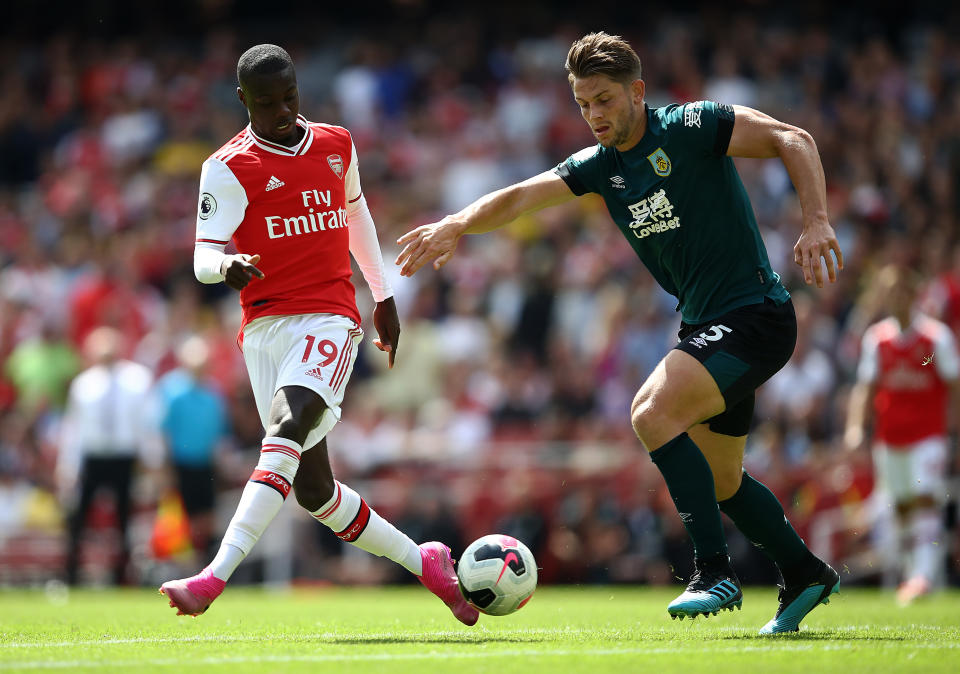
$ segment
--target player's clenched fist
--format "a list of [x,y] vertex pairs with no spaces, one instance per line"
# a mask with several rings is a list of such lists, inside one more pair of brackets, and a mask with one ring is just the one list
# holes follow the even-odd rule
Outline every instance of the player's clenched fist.
[[241,290],[245,288],[253,277],[264,279],[264,274],[255,266],[260,260],[260,255],[237,254],[226,256],[221,265],[221,272],[224,276],[224,283],[235,290]]
[[462,234],[462,227],[456,222],[446,217],[439,222],[420,226],[396,240],[398,244],[404,247],[396,259],[395,264],[402,265],[401,276],[412,276],[418,269],[431,260],[435,259],[434,269],[438,269],[446,263],[454,253],[459,239]]

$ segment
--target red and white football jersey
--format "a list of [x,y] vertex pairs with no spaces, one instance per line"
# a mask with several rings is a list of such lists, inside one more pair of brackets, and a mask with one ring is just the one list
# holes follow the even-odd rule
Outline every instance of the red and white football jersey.
[[355,149],[349,131],[343,127],[310,122],[300,115],[296,123],[306,131],[300,143],[291,148],[258,138],[248,126],[203,163],[197,227],[197,244],[225,244],[232,239],[239,253],[262,256],[257,266],[264,274],[263,280],[254,278],[240,294],[244,325],[261,316],[328,313],[346,316],[360,324],[351,272],[347,207],[362,197]]
[[946,325],[925,315],[916,315],[907,330],[903,331],[895,318],[888,318],[873,325],[865,332],[857,375],[858,381],[875,384],[874,407],[874,435],[877,440],[893,447],[903,447],[932,436],[945,436],[950,383],[960,375],[960,362],[954,337]]

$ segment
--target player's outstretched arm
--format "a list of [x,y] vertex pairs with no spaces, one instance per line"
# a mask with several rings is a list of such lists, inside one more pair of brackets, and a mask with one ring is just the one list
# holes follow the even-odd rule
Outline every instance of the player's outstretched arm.
[[[843,268],[843,256],[827,214],[825,176],[815,141],[809,133],[802,129],[779,121],[759,111],[743,106],[734,106],[735,122],[728,148],[728,155],[738,157],[768,158],[780,157],[795,187],[802,210],[803,230],[794,248],[795,262],[802,267],[806,283],[823,287],[823,275],[821,259],[825,262],[830,283],[836,281],[837,270]],[[835,267],[831,249],[835,254],[838,262]]]
[[560,176],[551,170],[537,175],[521,182],[483,196],[456,214],[446,216],[441,221],[417,227],[398,239],[397,243],[403,247],[395,262],[401,266],[401,275],[411,276],[425,264],[433,260],[433,269],[439,269],[452,257],[461,236],[488,232],[503,226],[524,214],[569,201],[576,197]]

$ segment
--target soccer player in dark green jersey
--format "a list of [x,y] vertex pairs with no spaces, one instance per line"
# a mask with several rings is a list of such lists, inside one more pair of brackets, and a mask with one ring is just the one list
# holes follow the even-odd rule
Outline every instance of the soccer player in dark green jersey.
[[695,549],[695,571],[685,591],[667,607],[673,618],[713,614],[742,604],[741,586],[729,560],[720,518],[721,511],[776,563],[783,580],[778,611],[760,633],[795,632],[804,616],[838,589],[839,577],[831,567],[813,555],[788,522],[774,494],[743,470],[743,453],[753,411],[755,390],[789,360],[796,342],[796,320],[790,296],[771,267],[750,204],[731,157],[780,158],[794,184],[802,210],[803,228],[793,253],[807,284],[824,285],[824,272],[831,283],[843,265],[842,254],[827,215],[824,173],[814,141],[807,132],[746,107],[703,102],[647,108],[639,58],[622,37],[593,32],[573,43],[565,63],[574,97],[599,144],[574,154],[552,170],[486,195],[457,213],[412,230],[399,239],[401,274],[410,276],[431,260],[437,270],[451,258],[462,235],[489,232],[525,214],[592,192],[602,195],[613,219],[657,281],[677,299],[682,318],[678,344],[662,360],[639,389],[630,410],[633,428],[662,474]]

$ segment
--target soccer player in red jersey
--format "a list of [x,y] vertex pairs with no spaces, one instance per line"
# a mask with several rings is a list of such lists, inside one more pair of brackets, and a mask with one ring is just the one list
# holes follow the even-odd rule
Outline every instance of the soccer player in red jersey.
[[903,605],[928,592],[943,576],[943,509],[946,493],[948,410],[960,377],[960,362],[954,336],[947,325],[915,311],[920,280],[913,271],[891,266],[880,271],[876,288],[892,315],[868,328],[863,337],[856,384],[851,394],[845,437],[846,446],[852,450],[865,446],[866,428],[872,415],[873,446],[876,486],[894,510],[891,517],[880,519],[892,523],[884,550],[893,551],[892,565],[907,567],[896,597]]
[[[391,368],[396,357],[400,326],[392,291],[385,275],[376,230],[361,190],[356,153],[350,133],[342,127],[307,121],[300,113],[294,62],[283,48],[264,44],[248,49],[238,61],[238,97],[248,111],[250,124],[208,159],[202,168],[194,261],[195,274],[202,283],[223,282],[240,293],[242,324],[239,336],[265,434],[259,459],[213,562],[194,577],[166,582],[160,588],[180,614],[197,615],[206,610],[279,510],[292,488],[299,504],[342,539],[378,556],[385,556],[410,570],[466,624],[475,624],[479,615],[461,596],[448,547],[435,541],[418,546],[375,512],[355,491],[333,478],[324,435],[335,425],[362,335],[351,277],[350,254],[357,262],[376,300],[373,322],[379,336],[373,343],[387,354]],[[231,238],[239,252],[229,256],[223,251]]]

